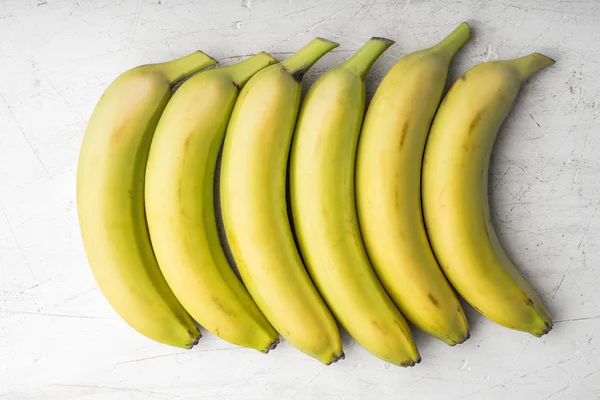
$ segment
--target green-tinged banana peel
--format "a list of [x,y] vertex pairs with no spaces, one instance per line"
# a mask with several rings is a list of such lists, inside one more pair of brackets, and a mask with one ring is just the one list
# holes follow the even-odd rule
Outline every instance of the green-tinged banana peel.
[[220,186],[221,194],[221,206],[226,236],[242,279],[255,302],[279,334],[294,347],[325,364],[329,364],[343,357],[340,337],[336,323],[308,276],[295,244],[288,217],[286,202],[286,178],[289,150],[301,96],[301,77],[318,59],[338,45],[332,42],[317,38],[285,61],[266,68],[254,75],[243,88],[234,107],[227,130],[223,151]]
[[146,171],[145,197],[148,226],[155,254],[164,277],[178,299],[195,320],[212,333],[233,344],[255,349],[266,353],[278,343],[278,335],[258,308],[229,265],[219,240],[215,213],[213,188],[218,154],[223,142],[226,128],[236,99],[240,90],[253,75],[264,68],[277,62],[274,58],[263,52],[237,64],[202,72],[187,80],[175,93],[161,116],[152,143]]
[[97,104],[88,124],[80,153],[77,180],[77,204],[82,238],[90,266],[101,290],[115,311],[132,327],[147,337],[162,343],[185,348],[191,348],[201,335],[197,326],[175,297],[162,275],[154,256],[146,226],[144,199],[144,176],[151,139],[160,116],[171,96],[173,83],[217,62],[200,51],[184,57],[167,63],[141,66],[125,72],[112,82]]
[[371,266],[363,245],[359,228],[354,197],[354,173],[356,149],[365,108],[365,77],[373,63],[394,42],[384,38],[373,38],[344,63],[323,74],[311,87],[302,105],[293,141],[290,169],[290,197],[299,247],[313,281],[337,319],[362,347],[384,360],[397,365],[412,366],[421,360],[407,323],[379,282]]
[[452,345],[463,342],[469,337],[468,324],[460,303],[443,274],[433,254],[423,225],[420,194],[422,157],[429,128],[441,98],[452,58],[470,38],[469,24],[463,23],[436,46],[409,54],[399,60],[386,75],[376,91],[365,117],[358,148],[356,171],[356,200],[361,229],[369,257],[383,285],[402,312],[417,328]]
[[481,64],[468,71],[452,86],[434,120],[425,150],[422,183],[423,207],[426,227],[435,254],[447,277],[459,293],[475,308],[488,318],[503,326],[541,336],[552,328],[552,318],[532,288],[516,269],[499,243],[490,218],[488,194],[488,169],[491,151],[498,131],[524,81],[538,71],[553,64],[554,60],[537,53],[514,60],[489,62]]

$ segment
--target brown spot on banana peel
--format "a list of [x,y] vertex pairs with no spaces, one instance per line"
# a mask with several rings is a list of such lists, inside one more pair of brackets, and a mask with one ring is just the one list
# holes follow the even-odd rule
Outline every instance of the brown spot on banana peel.
[[372,321],[372,325],[379,331],[385,335],[386,335],[385,331],[383,330],[377,321]]
[[192,139],[192,135],[190,133],[186,139],[183,146],[184,150],[183,148],[184,154],[187,151],[190,145],[190,143]]
[[215,296],[212,297],[212,302],[215,304],[216,308],[220,311],[225,315],[229,317],[235,317],[235,315],[230,308],[225,305],[220,299]]
[[430,293],[428,293],[428,297],[429,299],[436,308],[439,308],[439,303],[437,299]]
[[472,121],[469,127],[468,134],[468,136],[471,136],[479,123],[481,120],[483,116],[483,111],[480,110],[476,115]]
[[526,303],[528,306],[535,307],[534,303],[531,299],[527,297],[526,299]]
[[[481,109],[475,116],[471,122],[468,129],[467,136],[468,137],[470,137],[474,132],[481,120],[483,116],[483,112]],[[471,147],[468,141],[465,141],[462,146],[464,151],[467,152],[471,149]],[[473,146],[473,148],[475,147],[477,146]]]
[[404,126],[403,124],[402,130],[400,136],[399,150],[401,150],[402,149],[405,142],[408,131],[409,123],[408,121],[405,121]]

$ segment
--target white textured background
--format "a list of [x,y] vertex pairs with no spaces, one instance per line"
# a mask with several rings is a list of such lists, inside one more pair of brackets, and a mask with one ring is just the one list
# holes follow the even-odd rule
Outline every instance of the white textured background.
[[[596,0],[459,1],[329,0],[238,0],[234,1],[146,0],[0,0],[0,399],[211,399],[215,400],[302,399],[600,399],[600,153],[600,80],[600,3]],[[137,334],[118,318],[97,289],[83,251],[76,218],[75,179],[78,151],[87,120],[101,93],[116,75],[137,64],[169,60],[200,49],[227,63],[264,49],[282,59],[317,35],[341,42],[341,46],[318,63],[306,80],[310,82],[320,70],[345,58],[372,36],[386,36],[398,41],[375,66],[369,79],[370,91],[399,56],[437,42],[463,19],[472,23],[473,37],[452,65],[451,79],[481,61],[517,57],[538,50],[556,59],[558,63],[529,81],[503,127],[493,155],[491,184],[493,213],[500,236],[511,257],[537,290],[555,317],[555,329],[542,339],[501,328],[467,308],[472,334],[470,341],[453,348],[416,332],[423,363],[412,369],[392,367],[367,353],[345,335],[346,360],[326,368],[283,343],[268,356],[232,346],[207,333],[194,350],[184,351],[157,344]]]

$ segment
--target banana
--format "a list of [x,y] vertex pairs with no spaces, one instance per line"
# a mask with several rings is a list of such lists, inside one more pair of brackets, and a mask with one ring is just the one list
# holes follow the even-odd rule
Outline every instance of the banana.
[[235,105],[227,130],[223,151],[220,186],[222,212],[226,237],[243,281],[262,312],[285,340],[304,353],[326,364],[330,364],[343,356],[338,329],[334,319],[313,285],[304,267],[293,238],[286,206],[286,175],[289,149],[301,96],[301,79],[305,72],[322,56],[338,45],[318,37],[288,59],[264,69],[252,77],[242,90]]
[[535,292],[513,265],[501,246],[491,223],[488,196],[488,170],[490,155],[499,127],[506,116],[523,82],[536,72],[554,63],[554,61],[538,53],[514,60],[483,63],[469,70],[454,84],[444,100],[434,120],[425,150],[422,183],[422,192],[425,223],[434,252],[447,277],[460,294],[475,308],[488,318],[503,326],[541,336],[551,329],[552,319]]
[[178,89],[162,114],[152,141],[146,172],[145,196],[148,225],[153,248],[164,277],[178,299],[195,320],[214,334],[234,344],[267,352],[278,342],[278,335],[260,311],[228,264],[219,240],[215,215],[213,188],[218,154],[223,142],[226,126],[239,91],[251,76],[265,67],[278,62],[264,51],[236,65],[210,70],[193,76]]
[[350,59],[322,75],[311,87],[302,104],[292,145],[290,169],[290,196],[294,223],[301,253],[311,277],[336,318],[360,345],[381,359],[397,365],[411,366],[421,360],[407,323],[381,285],[370,264],[360,234],[354,196],[354,173],[356,149],[365,108],[365,77],[373,63],[394,42],[384,38],[372,38]]
[[450,61],[471,36],[468,24],[463,23],[436,46],[410,54],[400,59],[387,74],[378,88],[367,111],[359,142],[356,169],[356,193],[359,221],[367,252],[382,283],[403,314],[419,329],[452,345],[463,342],[469,337],[468,324],[460,303],[439,267],[429,244],[422,218],[420,189],[421,165],[427,134],[444,89]]
[[159,342],[185,348],[191,348],[201,335],[195,323],[174,296],[163,277],[155,259],[146,227],[144,204],[144,175],[150,142],[159,118],[171,95],[172,85],[185,77],[217,62],[200,51],[184,57],[167,63],[141,66],[123,73],[107,89],[99,101],[89,121],[80,152],[77,180],[77,205],[82,238],[90,266],[102,292],[119,315],[132,327],[144,335]]

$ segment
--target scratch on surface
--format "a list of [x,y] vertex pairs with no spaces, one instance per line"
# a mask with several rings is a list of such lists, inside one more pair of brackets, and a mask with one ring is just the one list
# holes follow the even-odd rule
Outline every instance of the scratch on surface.
[[[546,184],[547,182],[543,180],[536,175],[529,171],[527,167],[522,165],[514,160],[509,158],[504,155],[501,156],[512,166],[514,166],[520,170],[538,181],[538,182]],[[522,195],[518,198],[519,202],[523,196]]]
[[572,179],[572,184],[575,184],[579,173],[581,164],[581,160],[583,156],[583,154],[588,145],[588,143],[590,139],[592,131],[593,123],[595,120],[595,118],[593,118],[590,124],[590,129],[589,129],[581,151],[577,160],[577,164],[575,173]]
[[84,316],[78,315],[58,314],[38,312],[34,312],[18,311],[17,312],[13,312],[10,314],[19,315],[23,314],[27,315],[46,316],[52,317],[67,318],[84,319],[107,320],[119,320],[119,318],[113,317],[106,317]]
[[[214,25],[210,18],[205,18],[205,22],[209,24],[211,28],[210,27],[209,31],[215,32],[221,39],[225,45],[229,48],[231,53],[235,55],[235,52],[232,47],[226,39],[219,28]],[[198,13],[202,15],[203,14],[201,10],[200,10],[195,2],[191,2],[190,4],[196,9]],[[250,8],[250,2],[248,2],[248,8]]]
[[20,131],[31,150],[45,171],[48,176],[51,180],[54,185],[55,183],[49,171],[35,150],[32,145],[11,108],[6,100],[0,92],[0,96],[6,105],[7,108],[11,114]]
[[125,55],[125,61],[124,63],[126,64],[133,42],[139,21],[140,15],[142,10],[143,0],[139,0],[137,5],[136,7],[135,18],[134,18],[129,40],[129,42]]
[[19,292],[19,294],[23,294],[38,287],[56,279],[57,277],[62,276],[62,274],[58,274],[53,276],[35,284]]
[[600,314],[599,316],[595,316],[578,318],[567,319],[559,320],[554,321],[553,323],[560,323],[567,322],[580,321],[593,320],[600,319]]
[[318,7],[322,7],[322,6],[319,2],[319,4],[296,11],[293,12],[288,14],[285,14],[284,17],[291,17],[305,12],[316,8]]
[[[302,36],[307,33],[315,30],[320,26],[330,21],[347,10],[341,10],[319,21],[305,29],[299,33],[295,35],[290,36],[281,43],[286,43],[296,38],[297,37]],[[274,53],[270,52],[269,54],[273,55]]]
[[521,56],[524,50],[525,50],[530,46],[543,35],[552,27],[555,25],[551,23],[543,29],[542,29],[538,35],[537,35],[529,42],[519,50],[516,54],[517,57]]
[[54,91],[62,100],[65,105],[80,122],[84,122],[86,121],[80,113],[76,110],[74,108],[64,96],[47,77],[37,66],[36,64],[33,64],[36,72],[40,74],[48,84],[52,87]]
[[7,214],[3,205],[1,201],[0,202],[0,209],[1,209],[5,219],[7,222],[10,233],[22,256],[25,262],[32,277],[36,280],[35,274],[34,274],[30,264],[27,258],[25,253],[22,248],[14,233],[12,226],[8,218]]
[[599,372],[600,372],[600,369],[597,369],[593,371],[588,374],[582,378],[580,379],[583,380]]
[[351,16],[336,28],[335,31],[338,32],[351,21],[361,12],[365,7],[364,5],[360,5],[357,7],[359,7],[357,11]]
[[573,262],[575,258],[576,257],[572,256],[568,265],[558,285],[553,289],[552,294],[551,300],[553,300],[560,289],[566,276],[568,275],[571,270]]
[[[4,102],[6,106],[13,118],[23,137],[36,158],[44,170],[46,174],[50,180],[53,186],[56,186],[56,182],[48,169],[38,154],[33,147],[26,134],[11,108],[6,100],[0,92],[0,97]],[[59,195],[63,203],[68,205],[68,201],[60,194]],[[72,213],[68,212],[71,218],[77,225],[78,223]],[[19,244],[19,248],[22,250]]]
[[156,392],[152,392],[136,388],[131,387],[117,386],[108,386],[96,385],[74,384],[50,384],[53,386],[64,387],[68,387],[88,389],[102,389],[106,390],[125,391],[131,391],[147,393],[157,395],[167,395],[167,393]]
[[600,201],[598,201],[598,203],[595,208],[593,212],[585,229],[581,239],[578,245],[577,249],[581,248],[582,245],[587,235],[594,220],[594,218],[597,212],[600,207]]
[[[172,49],[162,24],[159,17],[156,16],[157,12],[157,8],[155,7],[153,8],[154,12],[158,26],[164,39],[164,41],[172,56],[174,60],[175,59],[177,58],[174,53]],[[178,21],[180,25],[181,26],[185,25],[183,23],[179,17],[173,10],[173,8],[170,8],[170,9],[172,13]]]
[[59,304],[60,305],[64,304],[77,298],[93,291],[96,291],[97,289],[96,287],[92,287],[82,292],[77,292],[77,293],[62,300]]
[[569,380],[569,383],[561,389],[556,392],[555,392],[548,398],[554,397],[559,394],[563,392],[569,388],[571,383]]
[[315,29],[323,24],[328,22],[334,19],[339,15],[346,11],[347,10],[341,10],[319,21],[303,31],[303,33],[304,33],[315,30]]
[[522,8],[515,5],[509,4],[505,4],[507,3],[503,4],[508,7],[510,7],[518,9],[522,11],[528,12],[528,10]]
[[321,376],[324,371],[325,370],[322,370],[319,372],[304,385],[300,388],[294,393],[291,396],[287,397],[284,399],[282,400],[290,400],[295,398],[306,388],[315,380],[320,376]]
[[[364,4],[361,10],[364,9],[365,11],[365,12],[359,21],[356,25],[359,26],[363,21],[366,17],[368,15],[370,15],[369,8],[372,5],[370,4]],[[358,0],[356,1],[360,3],[360,1]]]
[[414,22],[411,15],[407,10],[408,10],[413,0],[407,0],[403,9],[402,10],[396,2],[396,1],[392,0],[392,3],[398,11],[400,16],[401,15],[407,15],[408,22],[408,26],[409,30],[417,43],[418,47],[422,47],[418,36],[415,32],[414,26]]
[[371,11],[371,9],[374,5],[376,2],[376,0],[373,1],[373,2],[367,5],[366,12],[370,15],[372,19],[375,23],[377,25],[387,34],[390,39],[392,35],[386,28],[385,28],[373,14]]
[[151,360],[170,357],[187,354],[191,354],[188,352],[180,352],[178,353],[168,354],[156,356],[141,358],[125,361],[114,364],[114,366],[127,364],[134,363],[142,361]]
[[566,276],[567,276],[570,271],[570,267],[568,267],[567,272],[566,270],[562,277],[555,289],[553,290],[551,300],[553,300],[560,289]]
[[535,123],[538,127],[542,127],[541,126],[535,119],[532,115],[531,113],[528,113],[530,117]]
[[491,389],[498,387],[503,387],[508,384],[518,379],[521,379],[539,372],[542,372],[555,366],[551,365],[546,367],[538,369],[523,375],[519,376],[515,376],[507,379],[502,382],[495,385],[491,386],[478,390],[475,392],[469,393],[459,398],[454,400],[459,400],[479,394]]
[[529,338],[517,358],[517,363],[521,359],[528,346],[530,345],[532,337],[529,337]]

